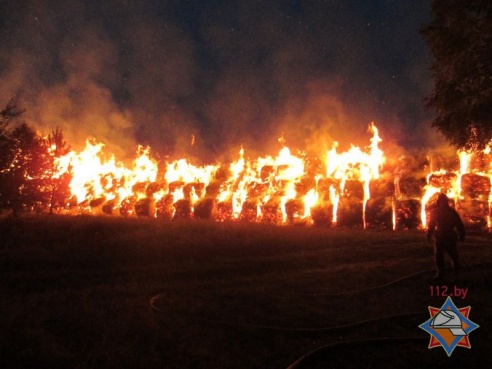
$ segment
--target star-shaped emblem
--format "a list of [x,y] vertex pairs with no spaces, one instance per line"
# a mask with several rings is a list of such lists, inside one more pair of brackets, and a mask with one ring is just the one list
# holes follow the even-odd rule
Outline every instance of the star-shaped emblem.
[[432,348],[442,346],[449,357],[457,346],[471,348],[469,337],[470,332],[480,327],[476,323],[472,322],[469,318],[471,307],[457,308],[450,297],[448,297],[441,308],[437,308],[429,306],[430,319],[418,326],[427,332],[431,335],[430,342],[428,348]]

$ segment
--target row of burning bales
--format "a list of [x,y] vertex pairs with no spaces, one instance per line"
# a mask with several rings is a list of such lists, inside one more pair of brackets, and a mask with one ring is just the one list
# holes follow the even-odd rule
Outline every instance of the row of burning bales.
[[376,127],[371,126],[371,144],[363,150],[356,147],[339,154],[335,146],[327,152],[325,162],[292,155],[287,147],[283,147],[277,157],[260,158],[254,161],[245,160],[242,148],[238,160],[228,165],[193,166],[183,159],[166,164],[163,175],[159,175],[158,166],[146,150],[141,151],[131,171],[112,160],[105,162],[100,158],[101,145],[89,144],[82,154],[71,153],[64,158],[66,164],[60,166],[72,171],[70,211],[97,213],[124,216],[155,217],[169,220],[188,219],[208,219],[220,221],[239,220],[272,224],[302,224],[320,226],[351,226],[363,228],[407,229],[425,227],[431,209],[439,193],[446,193],[468,226],[484,229],[491,229],[492,204],[491,173],[470,170],[472,155],[462,153],[460,169],[446,171],[429,169],[427,175],[419,177],[409,173],[380,172],[385,160],[383,153],[379,148],[380,139]]

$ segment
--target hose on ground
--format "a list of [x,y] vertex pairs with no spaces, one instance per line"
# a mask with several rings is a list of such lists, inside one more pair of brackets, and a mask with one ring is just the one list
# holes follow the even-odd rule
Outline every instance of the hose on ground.
[[319,296],[332,297],[363,293],[390,286],[398,283],[404,280],[409,279],[422,275],[434,272],[434,269],[430,269],[428,270],[420,271],[415,273],[409,274],[383,284],[379,285],[372,286],[360,289],[354,290],[344,291],[332,293],[299,293],[287,292],[275,291],[271,293],[278,294],[282,294],[298,296]]
[[[347,324],[325,327],[308,327],[298,328],[279,326],[258,324],[239,322],[217,319],[206,318],[198,315],[173,313],[180,316],[209,323],[248,328],[253,328],[270,330],[283,331],[308,332],[316,332],[333,330],[352,327],[380,320],[409,316],[422,315],[422,312],[408,312],[404,313],[396,314],[371,318]],[[309,296],[337,296],[361,293],[390,286],[410,278],[424,274],[429,273],[429,270],[428,270],[415,273],[409,274],[383,284],[362,289],[326,294],[327,293],[315,294],[294,294],[292,295]],[[151,297],[149,303],[154,312],[163,313],[166,311],[158,307],[157,302],[164,297],[167,293],[160,293]],[[281,292],[275,292],[271,294],[278,294]]]
[[[239,322],[217,319],[212,319],[190,314],[177,314],[177,315],[191,319],[197,320],[208,323],[230,326],[278,331],[301,332],[318,332],[334,330],[353,327],[377,321],[395,318],[401,318],[409,316],[425,315],[425,312],[419,311],[421,312],[409,312],[376,317],[363,320],[351,323],[333,326],[323,327],[307,327],[299,328],[280,326],[258,324]],[[164,313],[164,311],[157,306],[156,303],[164,294],[160,294],[153,296],[149,304],[155,312]]]
[[[427,311],[421,311],[417,312],[408,312],[375,317],[350,323],[324,327],[318,327],[296,328],[290,327],[236,322],[232,321],[206,318],[201,316],[190,314],[181,314],[173,313],[184,317],[209,323],[246,328],[261,329],[278,331],[301,332],[322,332],[355,327],[365,324],[380,321],[397,318],[401,318],[414,316],[427,315]],[[407,337],[384,337],[364,339],[359,339],[340,341],[319,347],[305,354],[287,367],[287,369],[301,369],[301,366],[309,359],[327,349],[339,346],[356,345],[367,343],[388,343],[398,341],[404,342],[428,339],[428,337],[420,336],[411,336]],[[279,293],[302,296],[329,296],[329,297],[359,294],[391,286],[408,279],[433,272],[434,269],[409,274],[390,281],[386,283],[361,289],[346,291],[335,293],[304,293],[272,292],[271,294],[279,295]],[[153,311],[160,313],[166,312],[157,306],[157,302],[167,294],[165,293],[160,293],[151,297],[149,303]],[[470,265],[469,268],[474,268],[484,266],[491,266],[488,262],[474,265]]]

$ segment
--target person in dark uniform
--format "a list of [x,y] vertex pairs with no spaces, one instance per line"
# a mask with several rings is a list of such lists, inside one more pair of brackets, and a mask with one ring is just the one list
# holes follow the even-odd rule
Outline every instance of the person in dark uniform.
[[430,242],[434,235],[434,258],[436,269],[436,273],[435,278],[441,278],[444,268],[444,253],[448,254],[452,261],[454,273],[455,277],[459,270],[459,260],[457,246],[457,240],[463,241],[465,237],[465,228],[460,216],[454,208],[450,207],[448,197],[444,194],[440,194],[437,199],[436,206],[431,212],[428,225],[427,238]]

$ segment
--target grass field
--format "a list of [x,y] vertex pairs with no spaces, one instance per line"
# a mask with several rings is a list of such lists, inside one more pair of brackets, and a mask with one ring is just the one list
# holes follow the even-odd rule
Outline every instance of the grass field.
[[[0,368],[286,368],[309,351],[327,346],[298,364],[297,368],[439,368],[460,367],[489,368],[491,363],[492,289],[492,238],[490,234],[470,235],[459,248],[464,272],[454,281],[433,282],[433,252],[422,231],[401,232],[268,226],[242,223],[180,222],[102,217],[75,217],[41,216],[0,221]],[[441,347],[428,350],[429,335],[417,326],[429,319],[428,306],[440,307],[446,298],[430,295],[430,286],[443,285],[468,288],[466,299],[453,298],[458,307],[471,306],[470,318],[481,327],[470,335],[471,349],[457,347],[450,359]],[[416,337],[410,340],[381,340],[396,337]]]

